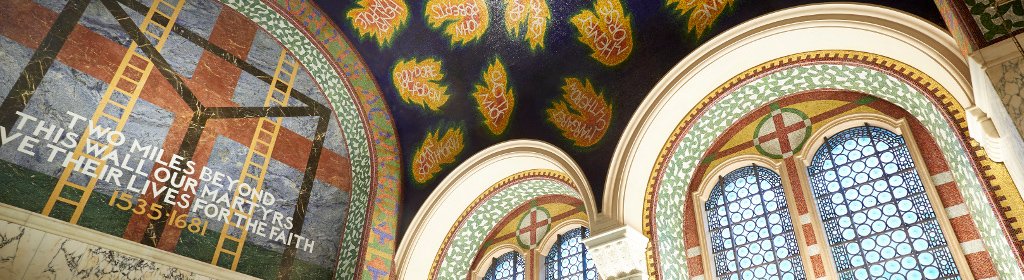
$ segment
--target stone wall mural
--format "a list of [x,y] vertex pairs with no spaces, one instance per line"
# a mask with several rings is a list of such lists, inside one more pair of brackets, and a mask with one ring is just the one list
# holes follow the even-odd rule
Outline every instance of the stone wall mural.
[[[371,169],[377,166],[366,142],[373,128],[360,117],[366,109],[342,82],[337,64],[331,67],[305,37],[281,37],[289,32],[303,34],[291,26],[266,24],[276,19],[287,19],[260,2],[199,0],[0,0],[5,9],[0,21],[0,94],[5,94],[0,110],[0,203],[27,210],[56,222],[75,225],[258,278],[325,279],[340,273],[350,278],[359,259],[342,254],[361,254],[369,228],[364,228],[369,206],[385,202],[368,196],[394,194],[371,192]],[[149,270],[127,278],[168,277],[176,271],[140,260]],[[85,267],[70,267],[68,274],[59,268],[52,276],[79,277]],[[83,249],[57,251],[95,253],[106,249],[82,243]],[[373,225],[386,227],[395,220],[392,215]],[[395,140],[392,135],[374,133],[374,140]],[[396,176],[396,171],[378,170],[377,176]],[[271,12],[254,23],[253,13]],[[35,275],[31,265],[18,275]],[[381,233],[392,235],[392,228],[376,228]],[[393,250],[393,244],[381,239],[384,248]],[[389,262],[377,266],[390,273]],[[18,229],[5,222],[4,231]]]

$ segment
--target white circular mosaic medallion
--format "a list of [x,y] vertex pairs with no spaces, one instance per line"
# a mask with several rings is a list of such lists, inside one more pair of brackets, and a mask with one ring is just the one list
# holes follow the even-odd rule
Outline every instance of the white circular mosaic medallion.
[[541,240],[550,228],[551,218],[547,210],[543,208],[534,206],[521,219],[517,228],[516,233],[519,243],[524,247],[532,248],[534,246]]

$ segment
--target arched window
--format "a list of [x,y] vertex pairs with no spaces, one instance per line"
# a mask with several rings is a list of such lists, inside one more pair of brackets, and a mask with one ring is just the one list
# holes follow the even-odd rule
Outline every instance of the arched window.
[[495,258],[492,264],[483,278],[485,280],[525,280],[525,262],[523,257],[518,252],[512,251]]
[[582,240],[589,236],[589,229],[582,227],[568,231],[558,236],[557,240],[550,250],[545,260],[546,274],[545,279],[549,280],[568,279],[591,280],[599,279],[596,267],[586,247]]
[[866,125],[845,130],[824,141],[823,146],[817,150],[808,169],[812,190],[837,269],[842,279],[959,279],[958,271],[938,223],[932,206],[903,137],[885,129]]
[[791,218],[779,175],[768,168],[753,165],[740,168],[723,176],[711,191],[710,196],[705,204],[705,210],[716,274],[719,279],[801,279],[805,278]]

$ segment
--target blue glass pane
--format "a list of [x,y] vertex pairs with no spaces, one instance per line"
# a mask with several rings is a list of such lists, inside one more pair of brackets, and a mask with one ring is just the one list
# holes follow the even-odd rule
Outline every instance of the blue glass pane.
[[830,138],[816,153],[808,169],[812,190],[841,279],[960,279],[951,255],[904,139],[899,135],[878,127],[864,126],[846,130]]
[[705,204],[706,219],[711,238],[711,244],[716,274],[721,279],[805,279],[792,223],[779,175],[770,169],[757,166],[749,166],[740,168],[722,177],[718,184],[712,189],[709,199]]
[[589,229],[581,227],[577,229],[571,230],[559,236],[556,242],[549,251],[545,261],[546,272],[545,273],[545,279],[550,280],[572,279],[587,280],[595,280],[599,278],[595,265],[586,247],[582,240],[589,236]]
[[518,253],[513,251],[506,253],[495,259],[485,275],[484,280],[525,280],[525,259]]

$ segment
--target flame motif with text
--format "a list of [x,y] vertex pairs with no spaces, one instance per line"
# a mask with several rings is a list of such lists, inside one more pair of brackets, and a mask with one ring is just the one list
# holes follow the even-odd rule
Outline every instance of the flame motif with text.
[[682,16],[689,13],[689,18],[687,26],[688,30],[692,32],[696,32],[697,37],[701,37],[704,33],[722,13],[726,7],[732,4],[735,0],[668,0],[665,4]]
[[456,160],[456,156],[462,151],[464,134],[461,127],[456,128],[448,128],[441,136],[441,128],[428,133],[420,147],[415,151],[412,161],[412,171],[414,179],[419,183],[423,183],[433,178],[441,169],[442,165],[452,163]]
[[428,0],[426,6],[426,13],[427,21],[431,28],[436,29],[444,27],[443,33],[448,36],[452,44],[465,44],[478,39],[483,35],[488,27],[490,18],[487,4],[482,0]]
[[508,78],[506,69],[499,59],[495,59],[483,73],[483,84],[479,84],[475,85],[475,92],[473,93],[478,105],[478,110],[484,118],[484,122],[488,128],[493,134],[498,135],[504,133],[510,118],[515,102],[514,92],[508,84]]
[[548,26],[552,16],[548,4],[546,0],[507,0],[505,10],[505,21],[506,31],[511,35],[517,38],[521,36],[520,28],[525,24],[526,25],[525,40],[529,43],[531,50],[544,49],[544,41]]
[[392,74],[394,84],[404,102],[414,104],[418,104],[432,110],[436,111],[447,102],[449,96],[446,91],[448,87],[440,82],[444,77],[441,61],[432,58],[428,58],[420,61],[416,59],[402,60],[397,62]]
[[573,141],[576,146],[587,147],[594,145],[602,139],[609,127],[613,109],[603,95],[596,92],[588,79],[585,83],[576,78],[565,78],[565,84],[562,88],[564,92],[562,99],[554,102],[551,108],[546,109],[548,120],[552,123],[561,131],[563,136]]
[[593,10],[583,10],[578,14],[572,17],[571,21],[580,33],[578,39],[592,50],[591,57],[608,66],[614,66],[624,61],[630,55],[633,45],[632,33],[630,24],[631,20],[619,0],[596,0]]
[[399,31],[407,23],[409,15],[407,4],[402,0],[360,0],[357,7],[348,11],[347,16],[350,20],[355,30],[363,37],[371,37],[377,40],[378,46],[382,46],[389,45]]

